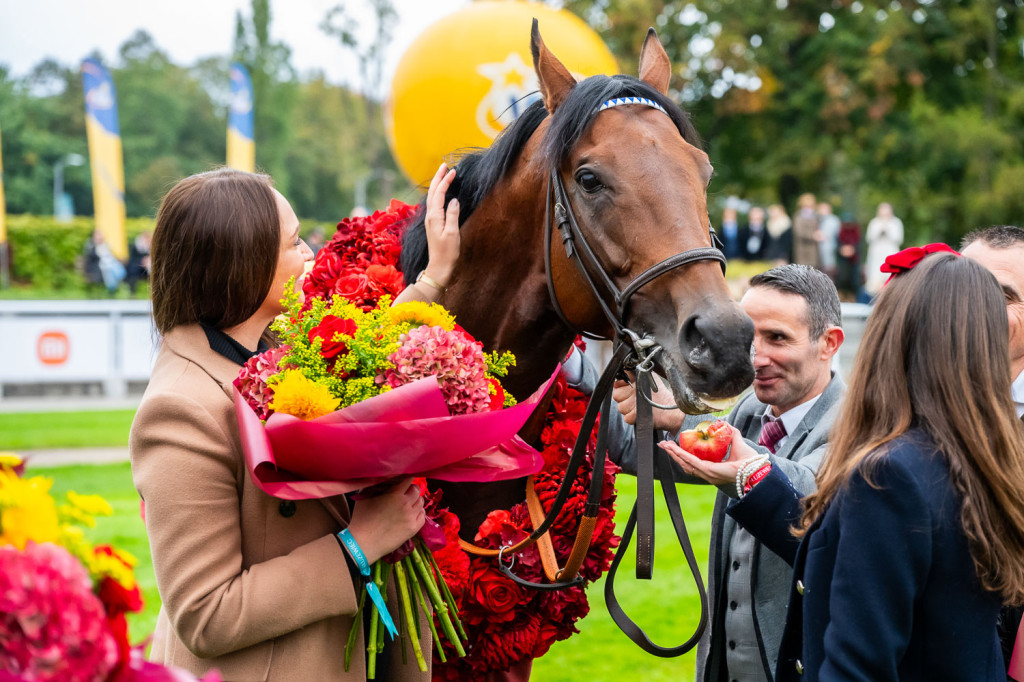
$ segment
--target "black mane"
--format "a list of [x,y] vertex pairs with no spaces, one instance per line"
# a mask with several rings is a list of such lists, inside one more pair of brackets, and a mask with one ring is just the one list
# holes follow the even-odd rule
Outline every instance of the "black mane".
[[[701,141],[687,114],[669,98],[645,82],[629,75],[594,76],[577,83],[557,110],[545,135],[541,149],[550,168],[557,169],[589,128],[601,103],[620,97],[642,97],[655,101],[664,108],[684,139],[694,146],[701,147]],[[460,227],[483,199],[496,185],[516,160],[524,145],[548,115],[540,99],[529,106],[520,117],[502,131],[491,146],[465,155],[458,161],[456,177],[445,198],[445,207],[455,197],[460,205]],[[424,224],[424,212],[420,210],[405,232],[400,264],[407,282],[411,282],[427,264],[428,255]]]

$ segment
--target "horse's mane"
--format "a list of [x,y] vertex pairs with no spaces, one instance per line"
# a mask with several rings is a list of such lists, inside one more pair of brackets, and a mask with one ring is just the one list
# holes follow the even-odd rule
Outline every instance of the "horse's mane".
[[[545,135],[541,149],[550,169],[558,168],[572,149],[588,130],[601,103],[619,97],[643,97],[655,101],[665,109],[682,136],[689,143],[700,148],[701,141],[687,114],[673,101],[645,82],[630,76],[591,76],[573,87],[565,101],[559,106]],[[460,227],[484,198],[497,184],[517,159],[523,147],[547,115],[544,104],[539,100],[532,104],[512,123],[501,132],[490,147],[465,154],[458,161],[456,178],[445,197],[445,207],[455,197],[460,205]],[[423,201],[404,235],[400,266],[407,282],[411,282],[427,264],[428,255],[424,224]]]

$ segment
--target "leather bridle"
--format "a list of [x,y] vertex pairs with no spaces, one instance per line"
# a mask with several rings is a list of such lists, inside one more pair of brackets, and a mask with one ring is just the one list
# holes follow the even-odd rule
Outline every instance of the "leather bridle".
[[[659,647],[625,614],[614,594],[614,576],[637,527],[636,578],[651,579],[653,570],[654,526],[654,432],[651,393],[651,376],[656,355],[663,349],[651,337],[628,328],[625,321],[631,297],[655,279],[679,267],[706,260],[717,260],[725,271],[726,259],[714,228],[708,223],[712,246],[691,249],[678,253],[647,269],[619,290],[580,228],[558,169],[550,173],[546,200],[544,249],[547,284],[553,308],[565,326],[588,338],[606,340],[602,337],[578,329],[566,316],[556,296],[551,264],[552,235],[556,226],[568,259],[574,263],[613,331],[614,355],[602,374],[588,406],[557,496],[546,515],[531,509],[535,529],[528,539],[496,551],[501,572],[524,587],[547,590],[575,586],[583,581],[577,574],[587,553],[600,507],[607,446],[608,418],[600,418],[591,484],[574,545],[564,568],[549,577],[552,583],[531,583],[513,574],[514,559],[507,565],[503,558],[543,538],[565,505],[585,455],[590,434],[599,414],[610,415],[613,381],[628,369],[636,376],[637,498],[606,580],[605,595],[611,617],[627,636],[647,652],[663,657],[678,656],[694,648],[708,623],[708,603],[702,577],[687,533],[671,471],[665,466],[659,476],[669,514],[700,596],[702,616],[694,633],[685,643],[675,647]],[[657,102],[643,98],[623,98],[604,102],[594,114],[614,106],[633,104],[655,108],[667,114]]]

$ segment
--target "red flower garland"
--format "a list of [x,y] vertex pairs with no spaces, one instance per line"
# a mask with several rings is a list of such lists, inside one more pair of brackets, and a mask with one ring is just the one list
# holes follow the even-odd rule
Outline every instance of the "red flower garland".
[[[501,574],[494,559],[467,555],[458,545],[459,520],[441,506],[440,491],[427,494],[426,511],[443,529],[448,544],[433,555],[460,608],[460,615],[469,637],[467,657],[456,658],[452,650],[443,665],[434,653],[433,674],[435,680],[477,679],[547,653],[552,644],[579,632],[574,623],[590,612],[585,587],[607,571],[620,540],[614,531],[616,465],[606,461],[601,503],[592,543],[580,570],[585,585],[551,592],[523,589]],[[393,199],[387,210],[367,217],[341,220],[334,236],[318,254],[313,269],[304,280],[303,289],[307,300],[338,294],[368,310],[382,294],[397,296],[405,286],[403,275],[398,269],[402,232],[416,208]],[[587,404],[587,398],[558,377],[541,438],[544,467],[535,477],[535,487],[544,508],[549,510],[562,480]],[[560,565],[568,559],[592,475],[597,425],[589,438],[587,456],[565,506],[549,533]],[[477,530],[476,543],[492,549],[527,537],[533,529],[525,500],[508,509],[492,511]],[[544,580],[539,551],[533,546],[516,555],[516,574],[533,581]]]

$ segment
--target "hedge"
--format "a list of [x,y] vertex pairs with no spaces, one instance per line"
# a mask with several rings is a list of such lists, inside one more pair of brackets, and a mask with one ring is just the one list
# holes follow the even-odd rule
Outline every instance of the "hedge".
[[[50,290],[82,290],[87,287],[82,267],[83,246],[94,230],[95,222],[94,217],[74,217],[69,223],[58,223],[53,216],[17,215],[7,215],[7,222],[11,280],[15,285]],[[142,231],[152,231],[155,222],[153,218],[127,218],[126,231],[129,243]],[[334,225],[312,220],[302,222],[303,234],[307,233],[319,225],[325,232],[328,240],[334,231]]]

